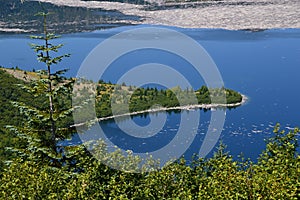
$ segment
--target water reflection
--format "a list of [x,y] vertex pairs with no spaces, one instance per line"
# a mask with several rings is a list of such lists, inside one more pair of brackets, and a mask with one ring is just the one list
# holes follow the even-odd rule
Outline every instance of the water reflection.
[[48,24],[49,30],[58,33],[67,33],[89,31],[133,24],[142,20],[136,16],[126,15],[118,11],[98,9],[91,9],[79,7],[58,6],[48,3],[41,3],[41,5],[36,1],[26,1],[22,4],[20,0],[0,0],[0,7],[1,13],[0,17],[1,27],[7,29],[15,29],[21,29],[30,32],[42,32],[42,18],[34,15],[37,13],[43,11],[47,11],[54,14],[48,16]]

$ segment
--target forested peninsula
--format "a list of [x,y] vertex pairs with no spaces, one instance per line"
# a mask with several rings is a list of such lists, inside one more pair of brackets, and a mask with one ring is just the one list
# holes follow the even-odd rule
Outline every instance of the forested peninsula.
[[[147,87],[143,88],[138,88],[135,86],[128,86],[124,83],[120,84],[121,85],[115,84],[101,80],[96,83],[95,100],[95,108],[97,117],[101,120],[109,119],[118,116],[130,115],[167,110],[199,109],[232,108],[240,106],[246,101],[247,97],[234,90],[225,88],[209,88],[205,85],[196,90],[189,88],[182,89],[178,86],[167,89],[160,89]],[[39,77],[38,73],[34,72],[25,71],[18,69],[12,69],[0,68],[1,84],[1,88],[9,88],[10,92],[6,89],[1,96],[6,105],[5,108],[9,108],[4,112],[9,112],[16,113],[9,101],[13,101],[17,100],[23,102],[30,102],[34,105],[43,105],[44,100],[37,98],[32,99],[27,93],[14,85],[19,84],[30,84],[30,81],[38,79]],[[61,107],[66,107],[71,105],[71,98],[62,97]],[[80,88],[80,93],[86,93],[90,90],[87,84],[80,85],[77,83],[76,87]],[[112,110],[111,105],[114,105],[114,113]],[[10,114],[5,115],[11,120]],[[67,124],[72,124],[71,119]],[[74,80],[74,78],[69,78],[69,80]]]

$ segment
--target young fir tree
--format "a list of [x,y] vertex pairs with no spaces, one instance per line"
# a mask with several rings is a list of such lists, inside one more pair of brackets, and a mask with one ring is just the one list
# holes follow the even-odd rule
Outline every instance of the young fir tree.
[[67,70],[54,70],[53,67],[65,58],[71,56],[68,54],[54,56],[63,45],[61,44],[56,45],[52,43],[53,40],[60,37],[52,33],[47,30],[47,20],[48,12],[41,12],[36,15],[43,17],[43,34],[35,36],[31,36],[31,38],[43,41],[43,44],[31,44],[32,49],[36,52],[38,61],[44,63],[47,68],[38,72],[40,78],[37,80],[32,80],[30,85],[20,85],[24,90],[32,95],[32,97],[40,104],[35,106],[30,106],[25,102],[13,102],[25,119],[23,125],[20,127],[7,126],[10,130],[15,132],[24,140],[28,147],[17,150],[24,158],[32,157],[44,162],[47,161],[52,165],[61,166],[63,161],[61,151],[57,146],[57,142],[70,136],[73,132],[73,128],[69,128],[72,121],[70,117],[72,112],[71,103],[72,85],[74,80],[65,78],[63,75]]

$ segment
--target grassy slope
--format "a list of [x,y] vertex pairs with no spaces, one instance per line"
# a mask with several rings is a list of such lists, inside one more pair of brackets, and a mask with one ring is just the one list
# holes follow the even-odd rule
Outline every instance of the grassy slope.
[[15,78],[20,80],[24,82],[30,82],[32,80],[36,80],[40,77],[39,76],[37,73],[33,72],[25,71],[16,69],[0,68],[0,70],[2,70],[13,76]]

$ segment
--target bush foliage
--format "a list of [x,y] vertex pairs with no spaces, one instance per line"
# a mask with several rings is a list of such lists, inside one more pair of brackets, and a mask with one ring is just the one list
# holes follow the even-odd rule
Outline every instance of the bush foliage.
[[[279,131],[278,126],[275,131],[275,136],[268,141],[265,151],[261,154],[258,162],[254,163],[248,160],[240,161],[233,160],[231,156],[227,154],[221,146],[212,158],[204,159],[195,159],[192,164],[186,165],[184,158],[157,171],[144,173],[128,173],[112,169],[96,160],[89,154],[85,152],[83,147],[70,147],[77,161],[76,166],[67,165],[59,168],[50,166],[38,160],[25,160],[17,157],[1,175],[0,185],[0,199],[7,199],[299,199],[300,195],[300,158],[296,151],[297,143],[296,135],[298,130],[286,133]],[[116,161],[123,156],[117,153]]]

